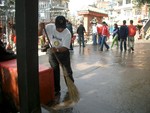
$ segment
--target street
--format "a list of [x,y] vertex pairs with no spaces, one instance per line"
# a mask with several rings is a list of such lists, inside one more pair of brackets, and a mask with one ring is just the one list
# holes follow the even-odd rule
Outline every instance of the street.
[[[50,113],[150,113],[150,41],[146,40],[140,40],[135,42],[135,52],[133,53],[126,52],[122,52],[114,46],[114,48],[105,51],[99,51],[99,46],[94,46],[90,44],[86,44],[86,48],[79,48],[79,46],[75,46],[73,52],[71,52],[71,63],[76,86],[77,86],[80,93],[80,101],[72,108],[65,109],[59,110],[53,110],[49,109]],[[62,74],[61,79],[61,99],[63,99],[67,90]],[[39,62],[49,67],[48,59],[47,55],[43,54],[39,58]]]

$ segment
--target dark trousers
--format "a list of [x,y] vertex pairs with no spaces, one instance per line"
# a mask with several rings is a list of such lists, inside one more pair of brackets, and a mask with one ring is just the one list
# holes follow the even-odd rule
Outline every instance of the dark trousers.
[[128,50],[127,49],[126,43],[126,39],[125,38],[121,38],[120,41],[120,51],[123,51],[123,43],[124,45],[124,51]]
[[85,47],[84,40],[84,35],[78,35],[79,40],[79,44],[81,48],[81,44],[82,42],[82,46]]
[[[60,85],[60,64],[61,63],[63,68],[65,68],[67,72],[67,77],[68,75],[73,82],[74,82],[73,76],[72,75],[73,73],[71,67],[70,58],[70,54],[69,50],[68,50],[64,52],[58,53],[60,52],[53,54],[55,53],[51,53],[49,49],[49,62],[51,66],[54,70],[54,82],[55,92],[59,92],[61,88]],[[61,62],[59,63],[55,56],[56,55],[59,60]]]

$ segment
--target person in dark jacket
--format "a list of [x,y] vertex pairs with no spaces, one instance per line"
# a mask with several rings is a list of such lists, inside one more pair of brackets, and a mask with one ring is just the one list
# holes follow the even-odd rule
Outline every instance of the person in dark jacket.
[[122,53],[123,49],[123,43],[124,45],[124,51],[128,50],[127,49],[126,43],[128,35],[128,28],[126,24],[126,20],[123,20],[123,24],[120,28],[119,32],[120,38],[120,50]]
[[81,23],[77,29],[77,31],[79,42],[80,47],[81,47],[81,43],[82,41],[82,46],[85,47],[84,40],[84,33],[86,32],[85,29],[85,28],[82,23]]
[[[73,38],[73,32],[72,23],[70,21],[66,20],[66,26],[68,30],[69,30],[71,34],[71,38]],[[73,50],[73,46],[71,41],[70,44],[70,50]]]
[[3,30],[0,26],[0,62],[9,60],[14,59],[16,58],[16,54],[14,54],[14,52],[10,50],[6,50],[4,43],[2,42],[3,34]]

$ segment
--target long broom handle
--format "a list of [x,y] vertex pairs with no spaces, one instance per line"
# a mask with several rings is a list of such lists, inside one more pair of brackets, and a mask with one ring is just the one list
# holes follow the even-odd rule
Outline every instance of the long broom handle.
[[48,42],[50,46],[51,48],[52,46],[52,45],[49,38],[46,30],[44,26],[44,31],[46,35]]
[[[47,39],[49,43],[49,46],[52,47],[53,47],[51,43],[46,30],[44,26],[44,31],[46,35]],[[63,69],[63,66],[55,52],[54,51],[54,55],[58,62],[61,66]],[[64,76],[68,77],[65,75],[64,75]]]

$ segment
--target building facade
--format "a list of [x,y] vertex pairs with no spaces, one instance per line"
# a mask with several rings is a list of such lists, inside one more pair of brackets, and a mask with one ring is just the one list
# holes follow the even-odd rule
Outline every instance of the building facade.
[[59,15],[62,15],[67,16],[68,10],[68,4],[69,0],[39,0],[39,21],[46,21],[44,22],[54,21],[55,17]]
[[133,1],[131,0],[110,0],[112,1],[104,0],[97,0],[97,6],[99,9],[103,9],[104,10],[108,13],[109,17],[109,22],[111,23],[115,23],[122,24],[122,20],[126,20],[128,21],[132,19],[136,23],[138,23],[138,21],[144,19],[148,19],[149,17],[148,8],[148,4],[146,4],[142,7],[141,8],[136,6],[137,5],[133,4]]

